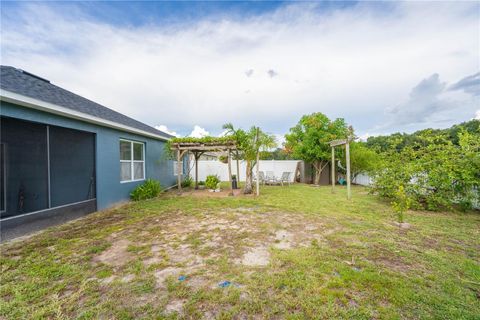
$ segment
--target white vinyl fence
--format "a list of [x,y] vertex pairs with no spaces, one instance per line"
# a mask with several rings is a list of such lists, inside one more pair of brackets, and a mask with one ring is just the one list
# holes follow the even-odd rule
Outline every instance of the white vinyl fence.
[[359,185],[370,186],[372,183],[372,178],[366,174],[359,174],[353,179],[352,183],[358,184]]
[[[283,172],[291,172],[290,178],[291,182],[294,182],[295,174],[299,160],[260,160],[259,170],[264,172],[273,170],[275,177],[281,178]],[[218,175],[221,181],[228,181],[228,164],[225,164],[219,161],[209,160],[200,160],[198,163],[198,181],[205,181],[208,175]],[[240,181],[245,181],[246,171],[246,162],[239,160],[240,177]],[[232,174],[237,174],[237,160],[231,160]],[[190,173],[193,179],[195,179],[195,172],[194,163],[191,163],[191,169]],[[256,171],[256,167],[255,166],[253,170],[254,175]]]

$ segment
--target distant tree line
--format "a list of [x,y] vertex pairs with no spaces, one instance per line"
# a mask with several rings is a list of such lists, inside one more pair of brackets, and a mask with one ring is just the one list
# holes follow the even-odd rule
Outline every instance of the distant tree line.
[[440,136],[447,141],[449,141],[453,144],[458,146],[460,142],[460,133],[466,132],[473,135],[478,134],[480,127],[480,121],[476,119],[458,124],[446,129],[428,129],[420,130],[410,134],[404,133],[396,133],[384,136],[375,136],[367,138],[366,146],[369,148],[379,152],[387,152],[393,147],[399,152],[403,150],[405,147],[417,145],[418,146],[422,144],[428,143],[424,138],[427,136]]

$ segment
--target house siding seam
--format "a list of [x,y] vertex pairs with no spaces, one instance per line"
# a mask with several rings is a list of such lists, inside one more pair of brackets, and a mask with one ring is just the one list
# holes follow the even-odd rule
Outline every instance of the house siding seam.
[[28,108],[0,100],[0,116],[9,117],[18,119],[95,133],[95,154],[96,176],[97,208],[99,210],[107,208],[117,203],[128,200],[130,192],[143,181],[120,183],[120,165],[119,140],[124,139],[142,142],[145,144],[145,178],[149,178],[159,180],[163,187],[175,186],[176,178],[173,173],[173,161],[167,158],[165,152],[165,142],[155,139],[135,134],[80,121]]

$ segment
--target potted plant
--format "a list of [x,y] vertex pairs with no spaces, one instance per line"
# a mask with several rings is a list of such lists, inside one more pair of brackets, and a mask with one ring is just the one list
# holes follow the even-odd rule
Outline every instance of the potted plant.
[[217,188],[217,186],[220,182],[220,180],[218,176],[216,175],[208,175],[205,182],[205,187],[211,191],[212,192],[216,190]]

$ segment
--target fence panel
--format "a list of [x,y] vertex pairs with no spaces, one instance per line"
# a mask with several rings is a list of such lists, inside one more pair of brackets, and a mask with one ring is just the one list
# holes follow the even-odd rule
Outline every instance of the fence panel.
[[[290,179],[293,183],[295,174],[299,161],[295,160],[260,160],[259,170],[264,172],[269,171],[273,171],[276,177],[280,178],[283,172],[292,172]],[[218,175],[221,181],[228,181],[228,165],[219,161],[207,160],[200,160],[198,163],[198,171],[199,181],[205,181],[208,175]],[[246,163],[246,161],[239,161],[240,177],[240,181],[245,181]],[[232,160],[231,164],[232,166],[232,174],[237,174],[237,164],[236,160]],[[191,175],[195,180],[195,169],[191,168]],[[256,168],[254,167],[252,172],[256,173]]]

